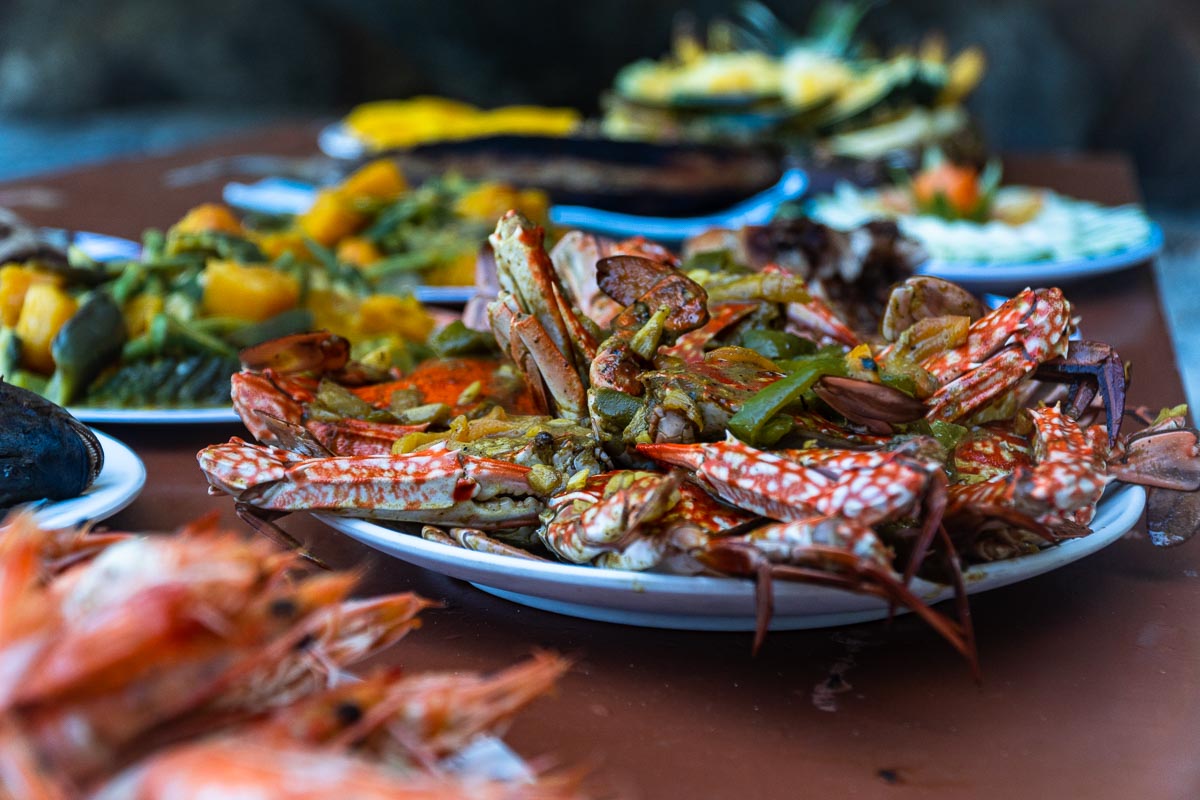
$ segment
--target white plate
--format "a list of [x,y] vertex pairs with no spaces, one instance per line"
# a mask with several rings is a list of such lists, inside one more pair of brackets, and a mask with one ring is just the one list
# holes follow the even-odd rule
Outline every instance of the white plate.
[[73,526],[84,522],[101,520],[113,515],[130,504],[142,490],[146,479],[146,472],[143,463],[131,449],[121,442],[99,431],[95,431],[104,452],[104,464],[101,472],[93,484],[82,494],[74,498],[46,503],[37,508],[34,518],[42,528],[59,528]]
[[[314,516],[337,530],[397,558],[476,585],[480,589],[515,602],[563,614],[602,621],[661,628],[700,630],[755,630],[754,582],[744,579],[678,576],[605,569],[529,560],[472,551],[433,542],[368,521],[319,513]],[[1062,543],[1028,556],[971,568],[966,575],[969,594],[997,588],[1061,567],[1105,547],[1126,533],[1140,518],[1146,495],[1141,487],[1122,485],[1107,493],[1099,507],[1090,536]],[[889,607],[879,599],[823,587],[779,581],[775,583],[775,611],[771,628],[781,630],[834,626],[887,617]],[[913,590],[932,603],[952,597],[950,588],[917,580]]]
[[141,243],[133,240],[96,233],[79,231],[71,234],[71,244],[95,261],[102,262],[117,260],[130,260],[139,258],[142,250]]
[[240,418],[232,407],[174,408],[113,408],[91,407],[73,407],[66,409],[76,418],[89,424],[202,424],[240,422]]
[[956,262],[931,260],[916,269],[919,273],[931,275],[979,289],[1019,289],[1027,286],[1044,287],[1105,274],[1133,267],[1156,257],[1163,248],[1163,234],[1160,225],[1150,223],[1150,236],[1140,245],[1124,250],[1099,256],[1059,261],[1038,261],[1012,264],[1000,263]]
[[356,160],[365,156],[371,152],[365,142],[356,136],[350,128],[342,121],[336,121],[325,126],[319,133],[317,139],[318,147],[324,154],[336,159],[351,160]]

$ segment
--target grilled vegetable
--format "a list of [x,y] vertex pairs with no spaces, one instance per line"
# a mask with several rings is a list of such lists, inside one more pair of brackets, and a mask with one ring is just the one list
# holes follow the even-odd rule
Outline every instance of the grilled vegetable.
[[120,355],[126,339],[125,319],[115,302],[104,292],[94,292],[58,332],[51,344],[55,371],[46,389],[46,394],[51,401],[63,405],[71,404],[82,395],[92,380]]
[[55,366],[51,350],[51,343],[60,330],[78,309],[78,302],[63,289],[49,283],[34,283],[27,289],[15,330],[21,342],[21,361],[25,367],[43,374],[51,373]]

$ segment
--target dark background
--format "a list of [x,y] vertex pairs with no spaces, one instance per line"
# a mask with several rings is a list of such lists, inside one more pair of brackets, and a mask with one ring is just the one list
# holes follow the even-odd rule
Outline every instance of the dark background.
[[[575,105],[591,113],[619,67],[639,57],[660,56],[668,47],[672,18],[686,8],[703,21],[733,6],[716,0],[576,2],[546,0],[371,2],[367,0],[210,0],[200,3],[148,0],[73,2],[66,0],[0,0],[0,174],[14,175],[121,152],[155,149],[290,114],[340,114],[359,101],[424,93],[447,94],[487,106],[518,102]],[[988,75],[970,102],[995,148],[1002,150],[1118,149],[1134,156],[1147,198],[1159,207],[1194,208],[1200,161],[1192,155],[1200,139],[1200,3],[1195,0],[1071,0],[916,1],[881,4],[869,13],[862,29],[882,47],[916,42],[929,30],[943,30],[953,50],[978,42],[988,54]],[[774,1],[770,4],[785,21],[802,28],[815,3]]]

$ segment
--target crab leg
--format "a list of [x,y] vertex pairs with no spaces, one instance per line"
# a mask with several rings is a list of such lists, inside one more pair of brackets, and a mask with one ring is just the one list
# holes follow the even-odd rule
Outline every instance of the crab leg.
[[641,444],[637,450],[655,459],[692,470],[694,479],[726,502],[765,517],[785,521],[808,517],[813,513],[836,514],[871,526],[915,507],[928,488],[931,474],[940,470],[897,453],[821,449],[769,451],[758,450],[731,437],[724,442],[711,444]]
[[904,585],[891,566],[891,553],[870,527],[844,519],[818,516],[765,526],[743,536],[713,540],[709,549],[699,556],[702,561],[721,572],[756,577],[758,618],[754,648],[758,650],[768,629],[773,608],[772,585],[774,579],[795,580],[826,585],[877,596],[913,611],[932,627],[969,661],[977,673],[977,658],[969,629],[936,612]]
[[396,520],[471,524],[481,528],[515,526],[535,522],[541,504],[528,480],[530,467],[439,448],[398,455],[348,456],[302,459],[279,449],[253,445],[235,439],[226,444],[207,447],[197,457],[212,486],[234,496],[240,502],[269,511],[324,510]]
[[542,245],[543,231],[511,210],[499,222],[490,239],[497,263],[500,288],[499,298],[488,305],[489,321],[498,343],[506,350],[528,378],[544,409],[552,414],[575,420],[586,419],[586,394],[576,349],[586,356],[595,352],[595,344],[556,286],[553,266]]
[[517,299],[518,306],[536,319],[552,342],[565,357],[573,361],[571,343],[563,315],[571,312],[560,305],[561,295],[553,291],[553,266],[543,247],[543,231],[515,212],[510,210],[497,224],[495,231],[489,238],[495,254],[502,298],[505,292]]
[[730,437],[724,442],[708,444],[676,444],[670,443],[638,444],[638,451],[658,461],[691,470],[691,478],[723,500],[737,507],[771,519],[786,521],[809,517],[814,513],[816,500],[833,483],[833,479],[819,469],[805,466],[778,454],[756,449]]
[[1071,308],[1059,289],[1026,290],[970,325],[965,344],[927,360],[922,366],[944,385],[928,399],[927,419],[950,421],[961,419],[995,399],[1047,361],[1067,353]]
[[1106,474],[1100,428],[1084,430],[1055,406],[1051,408],[1029,410],[1035,429],[1032,467],[1018,466],[1012,471],[974,484],[956,484],[950,487],[947,515],[953,517],[982,508],[1007,508],[1029,517],[1052,530],[1073,532],[1075,526],[1089,523],[1109,478]]

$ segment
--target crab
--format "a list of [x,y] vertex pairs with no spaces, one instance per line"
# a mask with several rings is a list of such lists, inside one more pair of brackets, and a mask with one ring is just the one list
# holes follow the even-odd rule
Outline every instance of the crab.
[[[301,426],[330,453],[365,455],[390,452],[392,442],[408,433],[426,430],[428,421],[401,423],[404,419],[416,420],[438,415],[447,419],[465,414],[476,415],[498,406],[517,415],[534,411],[533,399],[522,379],[507,363],[484,357],[441,358],[423,362],[405,376],[395,370],[371,371],[350,361],[349,342],[336,334],[322,331],[285,337],[241,351],[243,369],[233,376],[231,395],[235,409],[255,439],[268,444],[283,444],[286,429]],[[348,418],[341,410],[351,408],[362,416]]]
[[[500,220],[490,241],[498,289],[488,308],[489,327],[511,366],[489,362],[497,383],[466,369],[456,383],[444,378],[449,360],[422,366],[408,376],[382,375],[347,359],[345,343],[316,334],[252,355],[236,382],[239,409],[263,445],[234,440],[199,454],[214,491],[234,495],[243,514],[271,535],[273,517],[300,509],[421,524],[421,536],[448,546],[612,568],[751,577],[758,584],[758,645],[769,624],[773,580],[804,580],[880,597],[921,616],[974,664],[974,644],[959,564],[1005,557],[1086,533],[1102,491],[1114,479],[1152,485],[1151,527],[1164,542],[1179,541],[1200,525],[1192,493],[1200,486],[1200,445],[1178,410],[1123,438],[1125,368],[1118,355],[1102,344],[1072,341],[1072,308],[1058,289],[1027,289],[989,313],[952,283],[914,277],[895,290],[883,311],[883,341],[844,322],[804,278],[769,265],[756,272],[683,271],[676,260],[645,241],[605,247],[580,234],[548,256],[540,230],[512,212]],[[787,342],[785,329],[829,346],[808,358],[767,357],[744,346],[758,330]],[[422,399],[441,398],[441,415],[424,421],[398,416],[388,399],[421,383],[422,369],[439,378]],[[957,620],[930,608],[909,587],[917,576],[953,584],[959,600]],[[322,393],[347,393],[369,413],[329,418]],[[587,252],[595,256],[591,284],[580,273]],[[1104,424],[1098,424],[1097,399],[1104,400]]]

